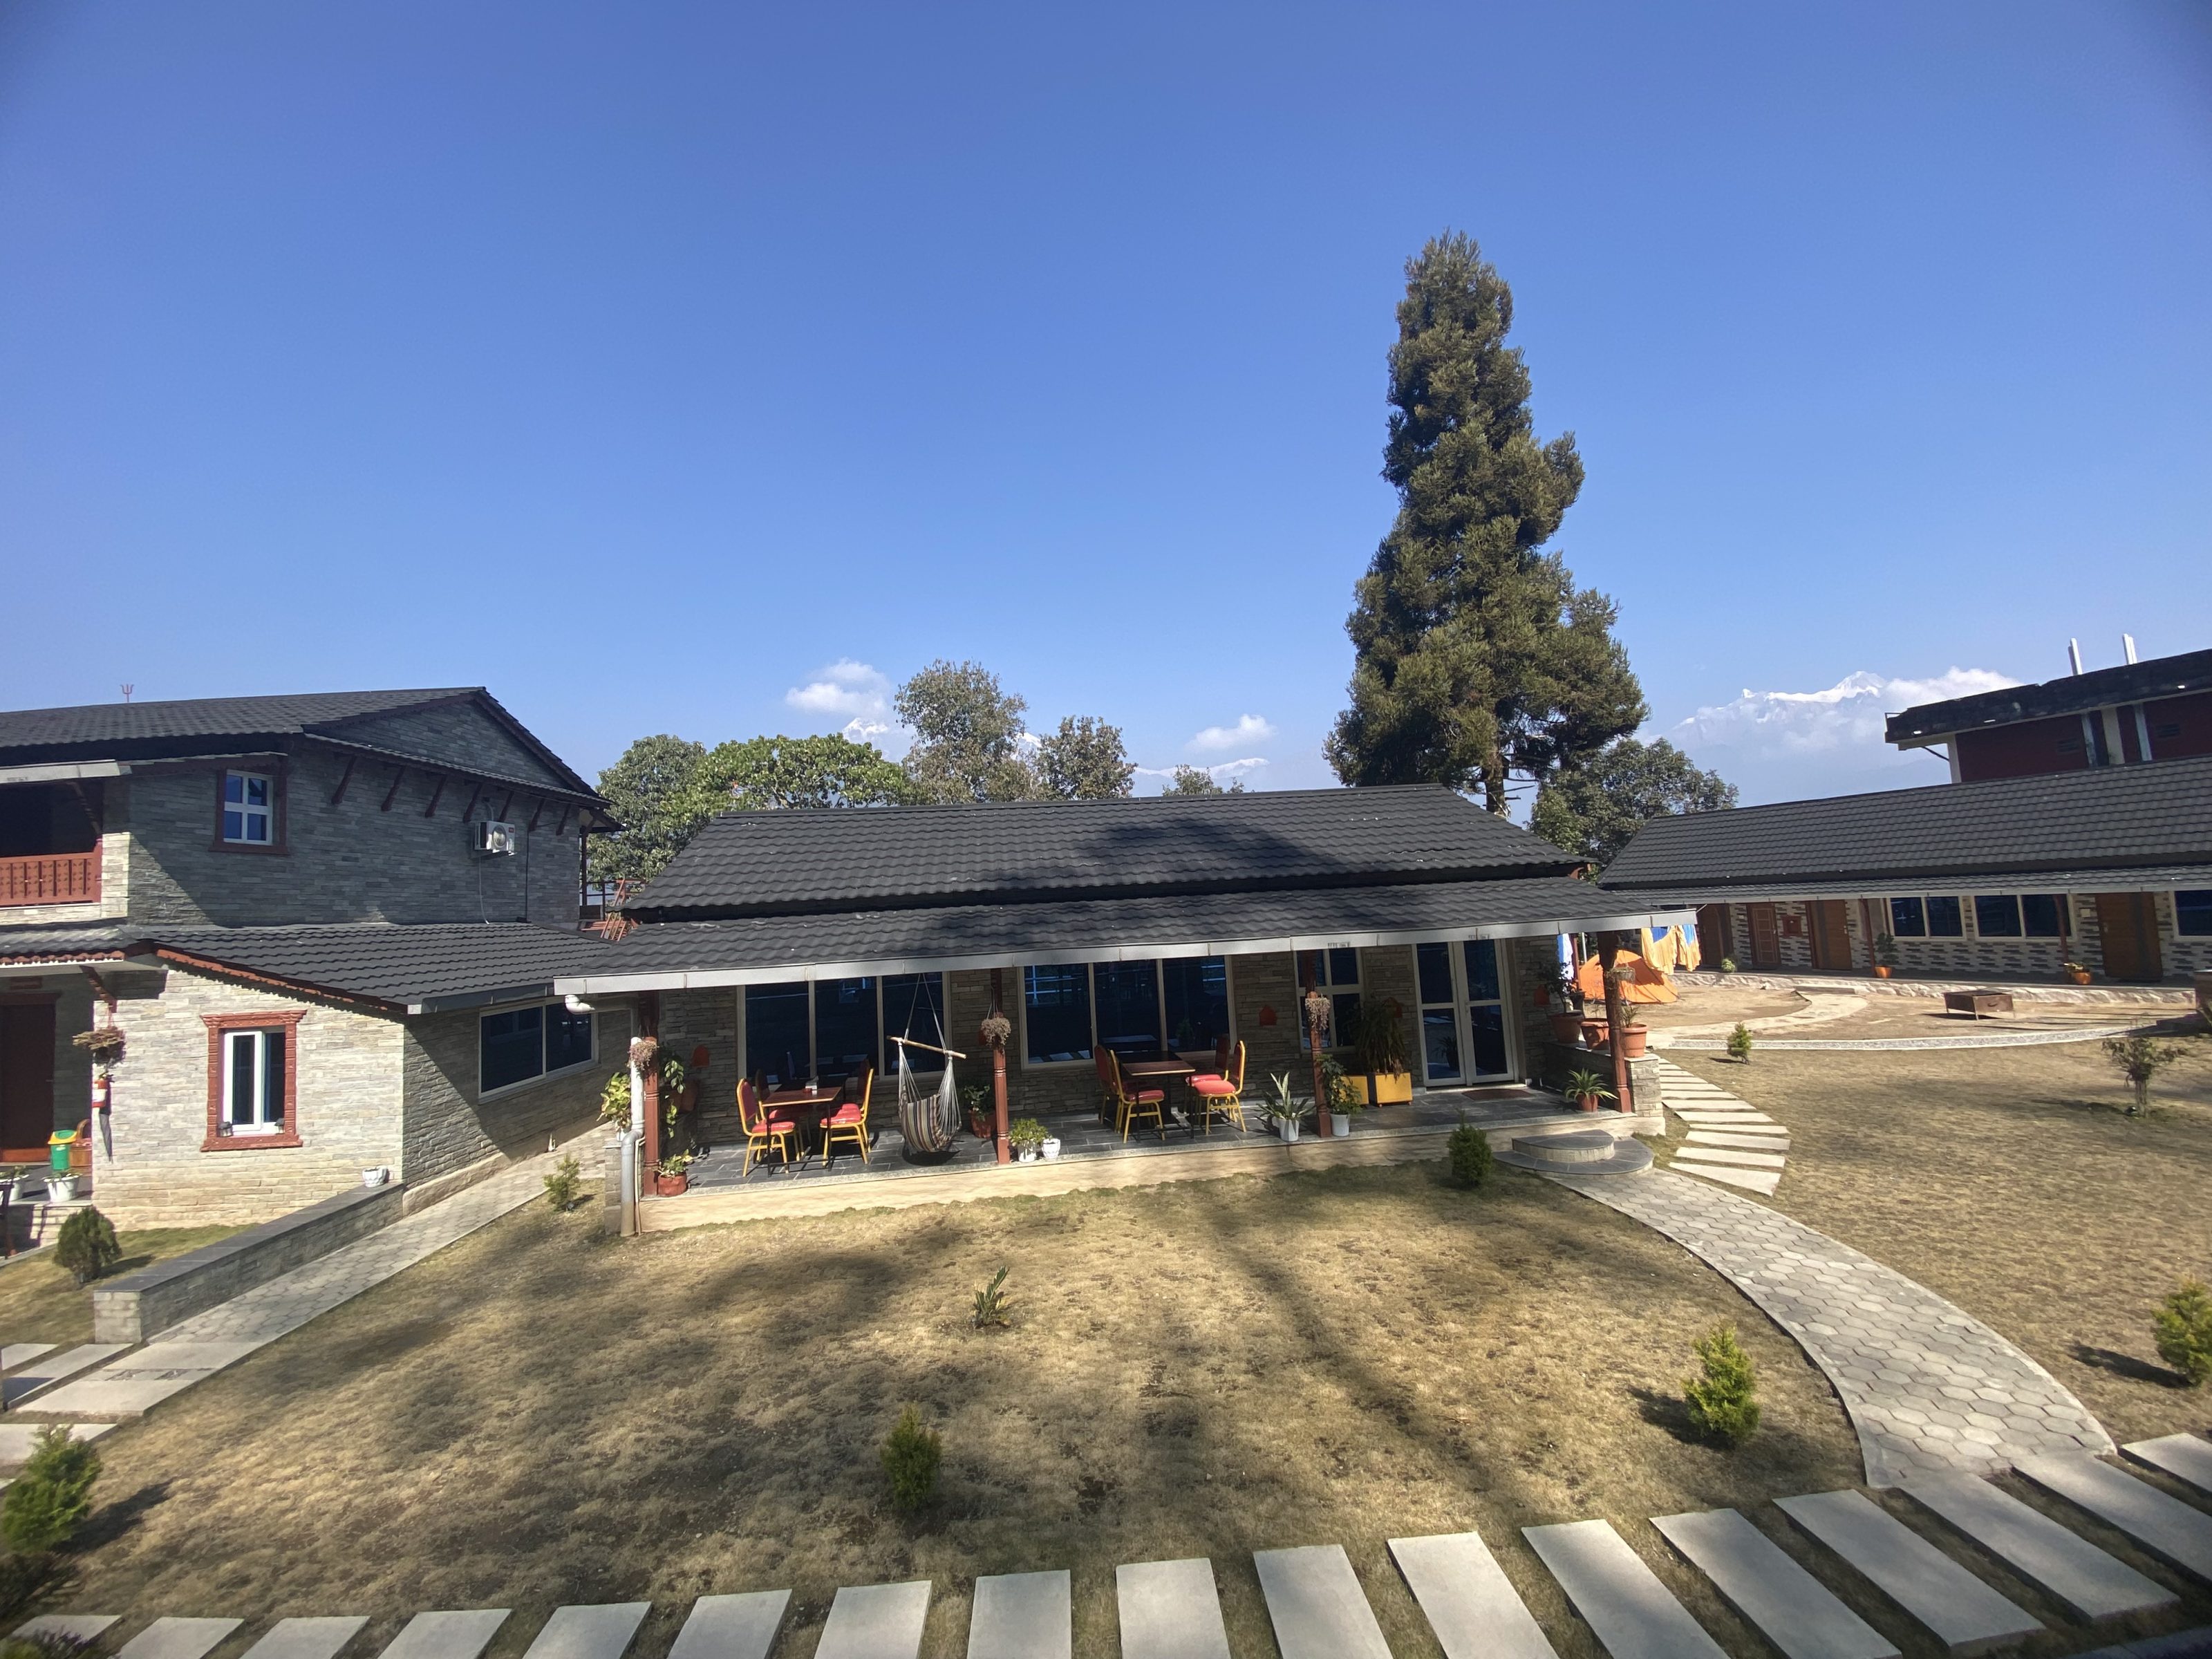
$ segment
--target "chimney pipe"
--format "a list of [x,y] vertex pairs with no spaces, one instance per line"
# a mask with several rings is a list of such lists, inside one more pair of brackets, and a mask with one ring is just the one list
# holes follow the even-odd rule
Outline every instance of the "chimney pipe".
[[2071,673],[2078,677],[2083,671],[2078,639],[2069,639],[2069,655]]
[[2129,665],[2135,665],[2138,660],[2136,647],[2134,636],[2130,634],[2124,633],[2122,636],[2124,662]]

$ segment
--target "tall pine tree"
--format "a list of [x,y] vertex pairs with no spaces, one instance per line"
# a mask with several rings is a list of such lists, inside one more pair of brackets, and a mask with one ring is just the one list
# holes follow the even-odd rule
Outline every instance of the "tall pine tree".
[[1347,630],[1357,648],[1350,706],[1340,717],[1327,749],[1340,779],[1353,786],[1430,781],[1480,794],[1491,811],[1505,812],[1509,775],[1541,779],[1581,763],[1638,725],[1647,713],[1639,686],[1611,631],[1616,607],[1596,590],[1577,588],[1559,554],[1540,551],[1579,492],[1584,472],[1571,433],[1543,444],[1533,436],[1528,372],[1520,350],[1506,344],[1512,313],[1511,292],[1470,238],[1453,232],[1431,240],[1407,266],[1407,287],[1389,360],[1391,416],[1382,475],[1400,490],[1400,513],[1359,583]]

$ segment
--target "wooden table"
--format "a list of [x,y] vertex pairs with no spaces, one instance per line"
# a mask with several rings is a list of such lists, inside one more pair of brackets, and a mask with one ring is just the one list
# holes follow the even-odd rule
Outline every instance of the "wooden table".
[[802,1157],[811,1154],[822,1133],[823,1120],[833,1110],[842,1092],[842,1085],[825,1086],[798,1086],[770,1091],[762,1097],[763,1105],[771,1115],[780,1112],[801,1123],[808,1141],[802,1145]]
[[[1185,1080],[1197,1074],[1197,1067],[1176,1057],[1152,1060],[1124,1060],[1118,1063],[1124,1083],[1133,1090],[1158,1086],[1164,1089],[1174,1083]],[[1178,1105],[1174,1113],[1182,1118],[1188,1133],[1196,1135],[1195,1118]]]
[[2014,1012],[2014,999],[2010,993],[1992,990],[1949,991],[1942,994],[1947,1013],[1964,1013],[1978,1019],[1986,1015],[2009,1014]]

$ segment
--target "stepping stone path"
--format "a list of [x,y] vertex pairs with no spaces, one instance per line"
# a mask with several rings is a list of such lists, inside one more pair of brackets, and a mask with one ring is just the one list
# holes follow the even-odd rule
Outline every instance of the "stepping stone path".
[[933,1587],[927,1581],[838,1589],[815,1654],[815,1659],[917,1659]]
[[2019,1472],[2038,1485],[2093,1514],[2138,1542],[2156,1556],[2208,1583],[2212,1583],[2212,1516],[2182,1502],[2125,1472],[2086,1455],[2063,1455],[2026,1460],[2018,1464]]
[[2212,1443],[2193,1435],[2179,1434],[2126,1445],[2123,1449],[2130,1455],[2206,1492],[2212,1493]]
[[1723,1659],[1721,1649],[1606,1521],[1591,1521],[1522,1528],[1524,1536],[1613,1659]]
[[496,1610],[432,1612],[416,1615],[382,1651],[381,1659],[477,1659],[509,1614],[507,1608]]
[[1120,1565],[1116,1571],[1117,1603],[1123,1659],[1231,1659],[1211,1560],[1197,1559]]
[[124,1351],[127,1344],[86,1344],[48,1358],[43,1358],[0,1380],[0,1407],[13,1408],[40,1392]]
[[[27,1461],[34,1450],[36,1439],[45,1425],[10,1422],[0,1424],[0,1468],[15,1468]],[[104,1423],[78,1423],[70,1425],[71,1438],[77,1441],[89,1441],[106,1432],[114,1425]]]
[[669,1659],[765,1659],[781,1627],[790,1606],[791,1592],[779,1591],[702,1596],[696,1603],[669,1655]]
[[1343,1548],[1331,1545],[1258,1552],[1253,1556],[1282,1659],[1391,1659],[1389,1650]]
[[1906,1493],[2005,1562],[2013,1571],[2052,1594],[2085,1619],[2104,1619],[2172,1604],[2178,1597],[2017,1498],[1973,1476],[1954,1475],[1906,1486]]
[[1869,1486],[1887,1487],[1938,1473],[1996,1471],[2022,1459],[2063,1453],[2112,1453],[2112,1441],[2080,1401],[2025,1353],[1951,1303],[1890,1268],[1765,1205],[1680,1177],[1680,1164],[1632,1180],[1581,1179],[1568,1173],[1546,1177],[1631,1217],[1678,1243],[1729,1279],[1796,1340],[1833,1384],[1858,1434]]
[[1900,1659],[1899,1650],[1870,1626],[1737,1510],[1723,1510],[1654,1518],[1653,1524],[1674,1547],[1710,1577],[1722,1594],[1790,1659]]
[[366,1616],[345,1617],[296,1617],[282,1620],[249,1649],[242,1659],[332,1659],[368,1622]]
[[525,1659],[621,1659],[649,1609],[650,1602],[635,1602],[566,1607],[556,1610],[528,1648]]
[[123,1646],[117,1659],[201,1659],[240,1626],[239,1619],[161,1617]]
[[1833,1551],[1939,1638],[1954,1656],[1973,1656],[2021,1640],[2045,1628],[2042,1623],[1950,1559],[1931,1542],[1854,1490],[1778,1499],[1778,1507],[1807,1532]]
[[52,1351],[55,1345],[41,1343],[20,1343],[0,1346],[0,1371],[9,1371]]
[[975,1582],[967,1659],[1072,1659],[1072,1577],[1066,1570],[979,1577]]
[[1390,1540],[1389,1547],[1448,1659],[1557,1659],[1556,1652],[1478,1534],[1469,1533]]
[[1771,1197],[1779,1184],[1789,1145],[1788,1133],[1779,1123],[1717,1085],[1662,1057],[1656,1060],[1665,1107],[1691,1127],[1684,1144],[1674,1152],[1668,1167],[1680,1172]]

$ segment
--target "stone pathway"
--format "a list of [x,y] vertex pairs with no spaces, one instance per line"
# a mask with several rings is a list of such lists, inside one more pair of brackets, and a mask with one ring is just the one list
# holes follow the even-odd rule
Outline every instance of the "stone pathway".
[[1790,1334],[1830,1378],[1857,1431],[1870,1486],[1893,1486],[1932,1474],[1998,1471],[2016,1462],[2056,1453],[2112,1452],[2112,1443],[2085,1407],[2040,1366],[1990,1328],[1916,1282],[1771,1208],[1664,1170],[1632,1178],[1547,1176],[1663,1233],[1724,1275]]
[[1670,1169],[1771,1197],[1779,1183],[1790,1144],[1789,1132],[1780,1123],[1715,1084],[1664,1059],[1655,1057],[1664,1106],[1689,1127],[1684,1143],[1673,1152]]
[[[2148,1025],[2112,1024],[2075,1029],[1939,1036],[1811,1039],[1793,1038],[1760,1039],[1757,1046],[1761,1050],[1866,1051],[1995,1048],[2081,1042],[2152,1028]],[[1706,1053],[1726,1051],[1726,1041],[1693,1038],[1658,1044],[1655,1032],[1652,1046]]]

